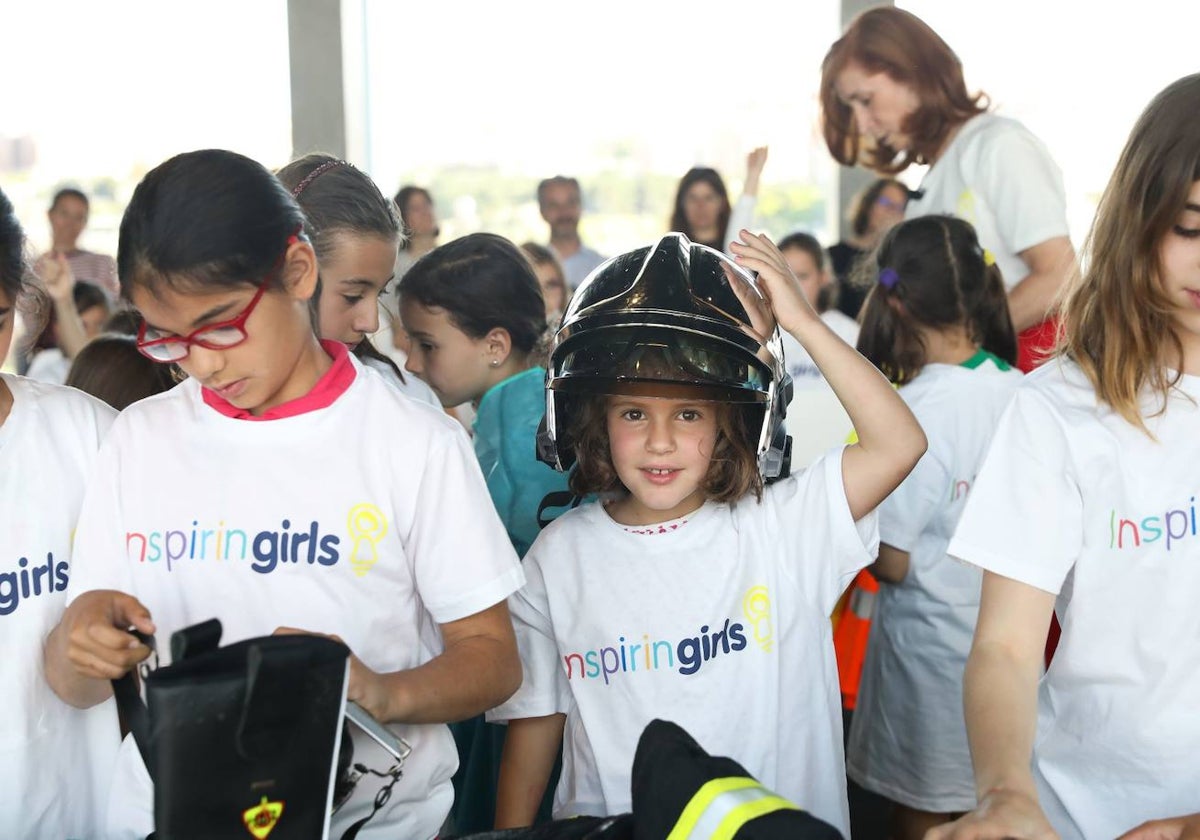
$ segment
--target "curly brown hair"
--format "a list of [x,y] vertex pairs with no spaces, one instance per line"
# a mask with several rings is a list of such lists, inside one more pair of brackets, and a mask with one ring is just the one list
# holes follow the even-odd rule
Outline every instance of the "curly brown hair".
[[[758,502],[762,500],[763,484],[753,443],[757,436],[754,430],[762,420],[763,407],[758,405],[743,405],[717,401],[709,403],[716,407],[717,440],[702,487],[708,500],[720,503],[732,502],[752,492]],[[611,396],[600,394],[578,398],[578,406],[567,427],[576,455],[576,466],[569,477],[569,487],[576,495],[628,493],[612,461],[607,425],[607,410]]]

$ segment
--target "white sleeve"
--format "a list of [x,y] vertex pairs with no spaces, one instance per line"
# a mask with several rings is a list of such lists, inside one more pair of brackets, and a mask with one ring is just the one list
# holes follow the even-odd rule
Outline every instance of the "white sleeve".
[[1028,387],[1022,385],[1002,417],[948,549],[948,553],[984,569],[1057,594],[1080,552],[1083,542],[1083,505],[1066,435],[1058,417],[1044,397]]
[[902,551],[911,552],[915,546],[919,537],[945,503],[947,490],[950,486],[950,472],[931,448],[922,457],[909,475],[879,506],[879,523],[880,541]]
[[730,243],[738,240],[740,231],[744,229],[750,229],[753,224],[757,202],[757,197],[753,196],[742,195],[731,209],[731,213],[725,234],[725,252],[731,255]]
[[551,617],[548,593],[540,562],[539,540],[534,543],[524,561],[527,577],[526,586],[509,597],[509,603],[523,674],[522,686],[509,700],[486,713],[487,720],[497,722],[568,712],[570,691],[559,660],[558,649]]
[[[525,582],[521,566],[488,494],[481,471],[464,434],[456,429],[437,436],[432,442],[417,490],[413,524],[404,548],[412,562],[416,588],[425,607],[440,625],[474,615],[506,599]],[[395,464],[393,470],[412,469],[411,465]]]
[[963,173],[966,184],[980,195],[994,215],[996,228],[1005,245],[1015,254],[1052,239],[1069,235],[1066,213],[1065,191],[1061,172],[1045,147],[1031,132],[1016,124],[1005,124],[1003,130],[993,131],[982,137],[974,171]]
[[120,502],[120,466],[119,447],[113,434],[101,448],[92,467],[75,532],[67,594],[68,605],[82,593],[95,590],[114,590],[136,595],[129,566],[130,558]]
[[764,497],[764,503],[773,506],[780,537],[788,545],[787,555],[792,562],[788,571],[801,583],[802,592],[811,593],[822,614],[830,614],[839,598],[856,574],[874,561],[878,553],[879,539],[878,515],[874,510],[856,521],[852,518],[842,476],[843,447],[827,453],[798,475],[771,486]]

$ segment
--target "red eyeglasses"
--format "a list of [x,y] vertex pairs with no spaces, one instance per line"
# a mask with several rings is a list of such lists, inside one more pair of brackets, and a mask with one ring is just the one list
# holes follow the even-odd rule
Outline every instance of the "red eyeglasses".
[[226,350],[243,343],[248,336],[244,325],[265,293],[278,268],[282,263],[288,249],[300,239],[298,232],[288,238],[284,251],[257,287],[257,291],[246,307],[233,319],[203,326],[185,336],[164,333],[150,326],[143,320],[139,328],[136,345],[141,353],[154,361],[164,363],[177,362],[187,357],[193,344],[212,350]]

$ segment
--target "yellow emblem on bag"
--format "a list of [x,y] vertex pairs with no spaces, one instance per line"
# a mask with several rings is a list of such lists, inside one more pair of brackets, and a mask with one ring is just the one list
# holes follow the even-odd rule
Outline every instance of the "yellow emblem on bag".
[[243,822],[250,833],[258,840],[265,840],[276,826],[284,809],[284,802],[270,802],[265,795],[260,804],[243,812]]

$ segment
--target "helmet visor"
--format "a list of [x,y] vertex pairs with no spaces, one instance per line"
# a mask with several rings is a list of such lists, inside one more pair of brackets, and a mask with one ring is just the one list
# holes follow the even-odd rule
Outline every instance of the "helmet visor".
[[741,402],[763,402],[767,401],[771,377],[770,369],[743,349],[713,338],[684,330],[642,326],[621,326],[597,329],[576,336],[555,352],[549,379],[551,388],[563,391],[597,393],[608,393],[624,384],[641,382],[670,383],[715,389],[719,399]]

